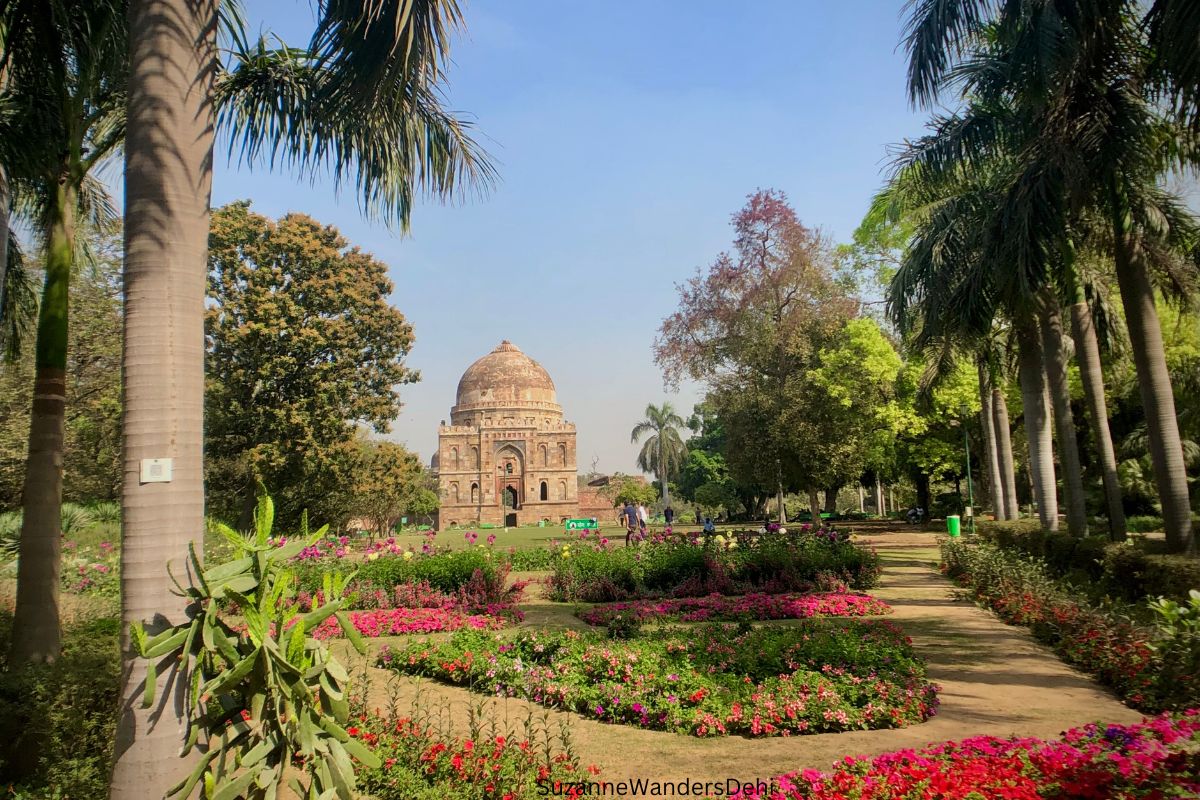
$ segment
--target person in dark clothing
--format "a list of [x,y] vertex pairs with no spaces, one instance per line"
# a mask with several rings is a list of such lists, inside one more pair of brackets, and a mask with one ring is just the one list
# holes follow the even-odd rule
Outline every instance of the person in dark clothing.
[[664,515],[665,523],[668,526],[672,525],[674,517],[674,511],[672,507],[668,506],[664,511]]
[[637,509],[628,501],[621,512],[621,516],[627,528],[627,532],[625,538],[626,546],[630,546],[632,537],[635,532],[640,530]]

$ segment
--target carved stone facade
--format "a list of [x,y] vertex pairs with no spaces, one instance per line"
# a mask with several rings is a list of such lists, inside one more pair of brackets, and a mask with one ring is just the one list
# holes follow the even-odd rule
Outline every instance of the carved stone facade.
[[440,527],[478,523],[515,526],[545,520],[555,524],[579,514],[576,456],[576,432],[574,424],[564,421],[562,409],[557,402],[554,384],[546,370],[507,340],[470,366],[460,379],[449,425],[439,426],[439,447],[433,461],[438,471],[440,501],[439,522]]

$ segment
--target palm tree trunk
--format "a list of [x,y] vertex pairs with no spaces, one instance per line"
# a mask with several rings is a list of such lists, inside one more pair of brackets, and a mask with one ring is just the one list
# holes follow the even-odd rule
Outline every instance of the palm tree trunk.
[[[172,593],[168,563],[182,580],[189,543],[202,553],[204,522],[202,466],[203,328],[213,133],[212,84],[215,62],[216,0],[132,0],[129,11],[131,63],[125,176],[125,303],[122,537],[123,683],[110,797],[116,800],[162,797],[189,767],[178,755],[186,734],[185,681],[172,669],[160,668],[155,707],[143,710],[140,700],[147,666],[129,645],[129,624],[143,620],[152,634],[184,620],[186,602]],[[140,483],[140,461],[149,458],[172,458],[173,473],[169,482]]]
[[1017,520],[1020,515],[1016,489],[1016,479],[1011,438],[1011,431],[1006,398],[1001,388],[992,384],[992,409],[1000,472],[1000,478],[1003,495],[1004,520]]
[[7,171],[0,164],[0,318],[4,313],[7,282],[8,244],[10,224],[11,196],[7,178]]
[[66,181],[58,183],[50,201],[43,297],[39,308],[35,362],[35,379],[23,497],[23,520],[20,540],[17,597],[10,657],[12,663],[46,662],[56,659],[60,649],[59,590],[61,559],[61,514],[65,419],[69,288],[75,248],[76,192]]
[[861,514],[865,513],[864,490],[861,481],[857,483],[859,513]]
[[1000,474],[1000,465],[994,426],[992,406],[992,394],[990,382],[985,365],[982,360],[977,363],[981,406],[980,417],[983,436],[988,479],[988,489],[996,519],[1007,519],[1004,503],[1004,494]]
[[1053,417],[1058,445],[1058,455],[1061,466],[1067,515],[1068,530],[1073,537],[1084,537],[1088,534],[1086,503],[1076,430],[1070,400],[1067,366],[1069,358],[1057,299],[1046,294],[1040,313],[1040,327],[1042,335],[1043,354],[1054,413]]
[[1058,530],[1058,511],[1050,418],[1046,400],[1045,372],[1042,361],[1042,346],[1036,320],[1031,314],[1025,313],[1017,325],[1019,357],[1019,375],[1023,400],[1025,425],[1029,449],[1031,478],[1040,521],[1046,530]]
[[1122,210],[1116,212],[1114,224],[1116,270],[1149,438],[1149,449],[1161,506],[1168,547],[1172,552],[1194,552],[1196,547],[1192,526],[1185,465],[1169,372],[1167,368],[1153,288],[1141,260],[1138,246],[1122,212],[1124,205],[1113,203]]
[[1126,537],[1126,522],[1114,448],[1108,421],[1103,372],[1097,337],[1090,308],[1080,288],[1071,309],[1071,316],[1076,358],[1078,364],[1103,479],[1111,541],[1123,541]]
[[670,505],[670,498],[666,464],[663,460],[662,433],[660,431],[658,441],[660,476],[660,481],[662,486],[663,492],[664,509]]

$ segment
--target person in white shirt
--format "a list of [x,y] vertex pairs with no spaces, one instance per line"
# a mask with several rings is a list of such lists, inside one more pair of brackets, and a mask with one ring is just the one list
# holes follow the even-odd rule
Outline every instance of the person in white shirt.
[[648,518],[647,511],[644,505],[640,504],[637,507],[637,515],[640,528],[643,533],[646,531]]

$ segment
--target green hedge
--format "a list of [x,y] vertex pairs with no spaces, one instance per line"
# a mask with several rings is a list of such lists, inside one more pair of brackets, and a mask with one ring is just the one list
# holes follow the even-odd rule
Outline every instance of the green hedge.
[[321,588],[323,575],[327,572],[356,572],[356,580],[361,584],[389,589],[400,584],[425,581],[433,588],[443,592],[452,593],[469,584],[476,570],[480,570],[488,581],[494,580],[498,567],[504,562],[483,548],[473,548],[429,555],[418,555],[410,559],[394,555],[387,555],[371,561],[351,561],[335,562],[325,559],[297,563],[294,567],[300,589],[315,592]]
[[1179,601],[1186,600],[1190,589],[1200,589],[1200,559],[1186,556],[1155,554],[1147,551],[1143,543],[1113,543],[1100,536],[1076,538],[1065,532],[1044,531],[1036,519],[1014,521],[978,521],[976,530],[981,538],[1001,548],[1041,559],[1053,576],[1073,579],[1088,585],[1094,595],[1105,594],[1125,601],[1136,602],[1148,597],[1165,597]]
[[731,549],[712,540],[696,545],[681,541],[652,544],[639,548],[616,547],[608,549],[570,548],[570,555],[556,557],[549,583],[551,599],[562,601],[604,602],[635,597],[700,596],[712,593],[739,594],[751,591],[781,592],[810,590],[831,580],[844,582],[857,591],[875,587],[881,571],[876,552],[844,541],[832,542],[812,538],[798,539],[782,536],[763,536],[750,546]]

